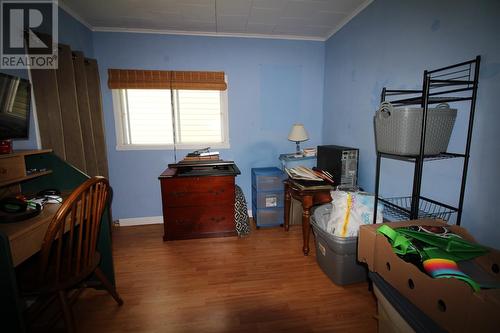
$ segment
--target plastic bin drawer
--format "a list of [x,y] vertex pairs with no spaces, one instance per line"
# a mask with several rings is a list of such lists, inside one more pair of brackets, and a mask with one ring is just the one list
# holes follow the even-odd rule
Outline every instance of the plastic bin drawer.
[[258,191],[268,191],[283,190],[284,188],[283,181],[287,178],[284,172],[279,169],[275,167],[270,167],[266,168],[252,168],[252,186]]
[[256,223],[257,227],[279,226],[279,225],[283,224],[284,216],[284,208],[256,208],[253,205],[253,217]]
[[284,190],[276,191],[258,191],[254,188],[252,188],[252,203],[258,208],[267,208],[284,207]]

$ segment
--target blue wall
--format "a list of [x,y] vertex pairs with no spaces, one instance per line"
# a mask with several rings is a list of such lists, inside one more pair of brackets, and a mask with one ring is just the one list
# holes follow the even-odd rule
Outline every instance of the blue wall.
[[[58,14],[58,35],[59,43],[70,45],[73,51],[74,50],[82,51],[88,57],[93,57],[92,31],[76,20],[62,9],[59,9]],[[24,149],[36,149],[37,147],[35,129],[34,118],[31,113],[30,124],[30,130],[29,139],[25,140],[14,140],[13,145],[15,150]],[[28,79],[28,71],[23,69],[15,70],[0,69],[0,72]]]
[[[242,171],[237,180],[250,201],[250,168],[278,164],[277,158],[280,153],[293,151],[295,145],[285,139],[293,122],[303,122],[312,138],[305,145],[336,144],[355,146],[361,148],[360,185],[373,191],[375,167],[375,152],[372,119],[382,87],[407,88],[420,88],[422,71],[482,56],[482,64],[469,172],[463,218],[463,224],[481,241],[494,246],[500,235],[496,226],[495,195],[500,179],[496,172],[500,164],[500,146],[496,141],[500,122],[494,97],[500,90],[500,47],[496,35],[500,30],[497,18],[500,11],[500,3],[496,0],[471,2],[464,0],[418,1],[376,0],[325,43],[320,42],[241,38],[224,38],[92,32],[62,10],[59,11],[59,41],[98,59],[100,70],[111,182],[115,189],[114,212],[116,218],[140,217],[161,215],[160,193],[157,177],[174,158],[173,151],[117,151],[111,95],[106,85],[108,68],[133,68],[187,70],[224,70],[229,79],[230,149],[220,150],[224,159],[235,160]],[[460,165],[458,160],[427,163],[424,173],[423,194],[455,205],[459,192]],[[391,161],[384,161],[381,194],[387,196],[408,194],[411,186],[411,166]],[[464,113],[460,111],[450,145],[450,151],[459,151],[464,143]],[[35,148],[33,126],[30,141],[16,141],[16,148]],[[25,70],[9,73],[26,77]],[[187,152],[177,151],[177,160]]]
[[[362,12],[326,42],[323,139],[323,143],[334,143],[360,147],[360,184],[368,190],[373,190],[375,174],[375,152],[373,128],[373,116],[379,102],[382,87],[414,89],[421,89],[423,70],[437,68],[471,59],[480,54],[482,58],[476,113],[462,223],[477,239],[492,246],[498,246],[500,231],[498,224],[498,199],[500,155],[500,146],[498,142],[500,119],[498,95],[500,91],[500,44],[497,39],[500,29],[500,2],[495,0],[487,1],[472,1],[462,0],[420,1],[377,0]],[[461,159],[426,163],[424,171],[423,194],[456,205],[459,193]],[[412,165],[383,160],[381,179],[381,195],[388,196],[410,194]],[[463,151],[465,135],[465,105],[455,104],[460,110],[448,151]]]
[[[100,69],[110,176],[110,180],[114,190],[113,214],[115,218],[129,218],[161,215],[161,202],[158,176],[169,164],[174,162],[174,152],[169,150],[117,151],[111,91],[107,86],[107,68],[177,70],[222,70],[228,77],[228,87],[230,149],[220,149],[222,159],[235,161],[243,173],[235,180],[244,190],[247,200],[251,201],[251,183],[250,168],[255,167],[279,165],[278,157],[280,153],[292,152],[295,148],[294,144],[286,139],[293,122],[303,122],[311,137],[306,146],[314,146],[320,143],[321,137],[324,60],[324,42],[244,38],[228,38],[127,33],[112,33],[96,32],[94,36],[94,50]],[[177,160],[181,159],[188,151],[177,151]]]

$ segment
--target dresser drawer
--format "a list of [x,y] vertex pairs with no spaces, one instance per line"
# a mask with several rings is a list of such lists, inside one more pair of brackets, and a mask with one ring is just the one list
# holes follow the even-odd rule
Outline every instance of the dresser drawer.
[[189,177],[167,178],[161,179],[162,190],[165,189],[166,193],[171,192],[175,192],[179,193],[186,192],[208,192],[208,191],[220,188],[227,188],[234,187],[234,177],[228,176],[214,176],[210,177]]
[[217,205],[234,205],[234,195],[235,190],[234,185],[217,184],[210,188],[205,188],[204,191],[193,191],[191,192],[180,190],[176,188],[171,189],[162,195],[166,207],[202,206]]
[[170,208],[165,216],[166,232],[166,239],[169,240],[173,239],[194,238],[206,236],[210,234],[221,233],[234,233],[235,229],[234,216],[234,208],[231,206],[212,206],[210,207],[178,207]]
[[0,158],[0,182],[13,180],[19,178],[26,176],[26,173],[24,161],[24,156],[12,156],[7,157]]
[[234,205],[234,199],[235,191],[234,178],[228,177],[198,177],[187,179],[172,179],[162,180],[161,191],[162,189],[162,198],[164,207],[206,206],[215,205]]

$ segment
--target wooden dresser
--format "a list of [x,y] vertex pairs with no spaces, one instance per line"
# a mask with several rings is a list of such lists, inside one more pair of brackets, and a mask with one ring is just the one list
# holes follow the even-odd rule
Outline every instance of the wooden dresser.
[[241,172],[234,163],[226,162],[223,164],[213,164],[189,166],[183,165],[170,165],[159,177],[161,188],[164,225],[164,240],[170,240],[232,236],[236,235],[234,217],[235,193],[235,176]]

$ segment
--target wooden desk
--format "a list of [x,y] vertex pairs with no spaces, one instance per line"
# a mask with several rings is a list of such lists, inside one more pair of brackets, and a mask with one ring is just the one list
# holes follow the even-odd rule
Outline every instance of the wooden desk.
[[284,181],[285,191],[285,196],[284,225],[285,231],[289,231],[289,220],[291,196],[301,202],[303,210],[302,219],[303,247],[303,251],[304,255],[308,255],[309,251],[310,225],[310,210],[315,205],[327,203],[331,202],[332,199],[330,193],[333,188],[329,189],[301,189],[294,180],[290,179]]
[[[53,216],[59,208],[60,204],[47,204],[39,215],[23,221],[5,224],[0,224],[0,321],[2,325],[1,332],[25,332],[23,313],[25,305],[19,294],[16,275],[16,267],[40,250],[45,232]],[[47,150],[17,153],[0,158],[0,169],[7,170],[7,178],[0,178],[0,189],[5,193],[36,193],[41,190],[49,188],[58,188],[64,193],[70,193],[89,177]],[[98,248],[101,255],[100,267],[110,282],[115,285],[110,233],[111,221],[110,210],[106,209],[102,219],[98,242]],[[26,175],[25,171],[31,169],[48,170],[34,175]],[[16,159],[18,155],[24,157],[13,164],[8,162]],[[18,169],[23,172],[11,173]],[[5,190],[8,186],[9,190]]]
[[45,233],[52,218],[57,211],[61,204],[47,204],[41,212],[35,217],[22,221],[4,224],[0,224],[0,233],[3,233],[9,240],[11,254],[13,266],[16,267],[41,249]]

